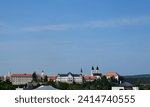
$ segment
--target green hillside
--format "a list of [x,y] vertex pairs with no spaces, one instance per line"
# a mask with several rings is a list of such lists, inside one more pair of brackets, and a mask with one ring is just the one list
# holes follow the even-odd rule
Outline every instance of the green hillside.
[[140,75],[135,75],[123,76],[124,80],[125,81],[129,82],[135,85],[140,87],[140,89],[150,90],[150,74],[142,74]]
[[132,75],[124,76],[124,78],[145,78],[150,77],[150,74],[142,74],[140,75]]

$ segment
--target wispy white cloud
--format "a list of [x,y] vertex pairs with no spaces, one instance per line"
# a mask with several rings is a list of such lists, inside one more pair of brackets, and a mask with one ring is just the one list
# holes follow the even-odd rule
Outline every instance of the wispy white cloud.
[[131,26],[138,26],[148,24],[150,24],[150,17],[134,17],[130,18],[121,18],[117,19],[105,20],[101,20],[91,21],[83,23],[71,24],[59,24],[53,25],[39,26],[35,26],[24,28],[24,31],[31,32],[46,31],[59,31],[72,29],[81,28],[109,28],[116,27]]
[[133,18],[122,18],[118,19],[104,20],[100,20],[89,22],[83,26],[86,26],[84,27],[99,28],[108,28],[115,27],[130,26],[135,26],[147,24],[150,24],[150,17],[135,17]]
[[85,28],[89,29],[92,28],[92,29],[97,28],[109,28],[120,27],[133,26],[137,26],[146,25],[150,24],[150,16],[145,16],[141,17],[137,17],[123,18],[122,18],[106,20],[98,20],[85,22],[81,23],[71,24],[55,24],[47,25],[35,26],[19,27],[6,26],[2,24],[0,24],[0,32],[4,31],[7,32],[35,32],[52,31],[63,31],[72,29]]
[[49,25],[39,26],[35,26],[23,28],[23,31],[31,32],[44,31],[50,31],[48,30],[53,31],[58,31],[67,30],[71,28],[74,28],[74,26],[70,24],[57,24],[55,25]]

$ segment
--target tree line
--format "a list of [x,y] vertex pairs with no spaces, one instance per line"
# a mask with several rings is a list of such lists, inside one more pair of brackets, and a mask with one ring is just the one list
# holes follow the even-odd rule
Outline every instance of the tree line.
[[100,79],[99,79],[92,81],[84,82],[81,84],[79,84],[75,83],[71,84],[59,82],[56,82],[50,81],[46,84],[49,85],[50,85],[54,87],[55,88],[63,90],[111,90],[111,87],[116,84],[118,84],[116,80],[112,77],[113,78],[108,79],[104,76]]
[[0,90],[15,90],[15,86],[12,85],[12,84],[13,83],[8,80],[4,81],[0,80]]
[[150,77],[124,77],[124,81],[125,81],[129,82],[135,85],[136,86],[138,86],[140,90],[150,90]]

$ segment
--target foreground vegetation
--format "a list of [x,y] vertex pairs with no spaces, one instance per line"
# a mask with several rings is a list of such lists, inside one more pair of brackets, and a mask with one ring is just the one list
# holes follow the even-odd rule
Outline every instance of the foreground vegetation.
[[54,87],[55,88],[63,90],[111,90],[111,88],[114,84],[114,79],[113,78],[109,80],[107,79],[105,78],[107,77],[101,77],[103,78],[90,82],[85,82],[82,84],[77,84],[75,83],[71,84],[58,82],[54,83],[56,82],[50,81],[46,84],[49,85],[50,85]]
[[[83,84],[78,84],[76,83],[70,84],[58,82],[48,81],[47,77],[46,77],[41,81],[37,80],[37,79],[36,75],[33,75],[33,80],[35,80],[30,83],[27,84],[29,85],[25,85],[13,86],[12,83],[8,80],[4,81],[0,80],[0,90],[14,90],[19,87],[22,88],[28,89],[29,90],[34,89],[42,85],[50,85],[54,87],[55,88],[62,90],[111,90],[111,87],[115,85],[119,85],[116,80],[112,77],[111,79],[106,79],[106,77],[104,76],[100,79],[95,80],[90,82],[85,82],[85,80]],[[150,76],[145,76],[145,75],[143,76],[131,76],[121,77],[119,78],[122,82],[125,81],[130,83],[134,85],[139,87],[140,90],[150,90]]]
[[15,88],[9,80],[3,81],[0,80],[0,90],[15,90]]
[[130,77],[124,77],[124,81],[130,82],[130,83],[134,84],[134,85],[139,87],[140,90],[150,90],[150,77],[146,76],[134,76]]

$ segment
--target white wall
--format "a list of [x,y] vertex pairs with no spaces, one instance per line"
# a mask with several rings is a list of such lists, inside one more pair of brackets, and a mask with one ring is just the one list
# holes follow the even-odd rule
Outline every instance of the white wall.
[[27,84],[27,83],[32,81],[32,77],[12,77],[11,80],[13,85],[23,85]]
[[[112,90],[125,90],[125,88],[123,87],[112,87]],[[133,90],[139,90],[139,87],[132,87]]]
[[124,87],[112,87],[112,90],[124,90]]

